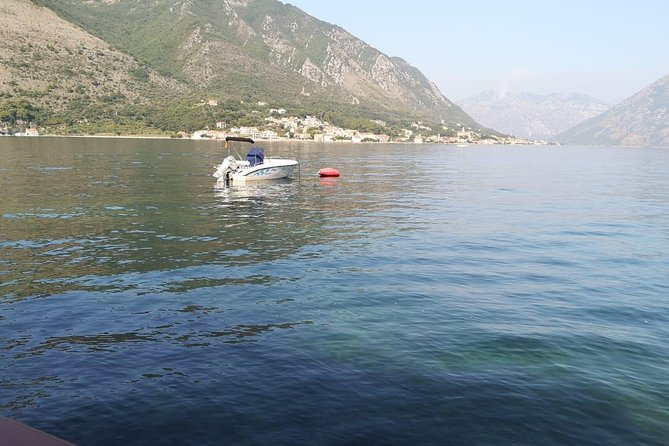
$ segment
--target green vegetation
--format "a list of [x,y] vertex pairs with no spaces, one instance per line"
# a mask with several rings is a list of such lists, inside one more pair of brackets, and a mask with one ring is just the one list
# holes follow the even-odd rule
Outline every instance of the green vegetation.
[[[21,51],[34,56],[20,62],[32,65],[25,70],[45,69],[36,66],[54,55],[76,59],[78,63],[60,64],[53,72],[53,84],[62,85],[76,78],[78,83],[65,89],[14,89],[11,94],[33,101],[42,112],[32,114],[37,124],[58,132],[127,133],[156,132],[166,134],[214,127],[216,122],[223,121],[229,126],[249,126],[265,129],[269,108],[284,108],[293,116],[316,116],[337,126],[368,133],[398,136],[416,120],[438,130],[442,119],[474,126],[474,122],[456,106],[434,95],[429,82],[420,72],[403,61],[392,59],[416,81],[411,83],[411,103],[403,102],[364,82],[355,91],[358,98],[329,78],[320,83],[307,81],[298,71],[307,59],[324,71],[331,54],[333,26],[313,18],[294,7],[275,0],[249,0],[248,5],[236,6],[232,15],[221,0],[200,0],[193,2],[119,0],[114,2],[83,2],[79,0],[32,0],[37,4],[45,6],[131,57],[133,61],[115,61],[119,56],[111,50],[86,48],[91,44],[82,44],[77,47],[60,47],[57,42],[46,42],[46,56],[36,50],[38,42],[23,44]],[[369,71],[381,53],[351,37],[352,59],[341,63],[356,64]],[[110,82],[109,67],[117,67],[123,71]],[[211,98],[217,101],[217,106],[206,105]]]
[[18,121],[29,122],[35,121],[36,117],[39,112],[32,103],[25,99],[20,99],[16,100],[6,100],[0,101],[0,122],[6,123],[12,126],[16,125]]

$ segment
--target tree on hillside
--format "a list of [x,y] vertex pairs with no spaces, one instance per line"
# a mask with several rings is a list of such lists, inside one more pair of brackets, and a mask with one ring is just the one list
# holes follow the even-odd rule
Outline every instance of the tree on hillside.
[[35,120],[36,109],[31,103],[24,99],[19,100],[9,100],[0,102],[0,122],[4,122],[14,126],[19,121],[31,122]]

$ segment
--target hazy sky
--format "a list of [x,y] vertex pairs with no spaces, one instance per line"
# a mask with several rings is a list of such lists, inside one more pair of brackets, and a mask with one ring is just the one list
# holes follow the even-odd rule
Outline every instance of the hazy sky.
[[593,96],[611,102],[618,102],[669,73],[669,0],[464,0],[460,1],[416,0],[398,2],[385,0],[283,0],[324,21],[338,25],[390,56],[400,56],[419,69],[439,86],[443,93],[452,100],[459,100],[489,89],[545,94],[576,92]]

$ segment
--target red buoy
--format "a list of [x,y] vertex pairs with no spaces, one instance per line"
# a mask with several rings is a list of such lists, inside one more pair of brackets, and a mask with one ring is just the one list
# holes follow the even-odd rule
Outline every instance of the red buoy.
[[318,173],[320,177],[338,177],[341,175],[339,171],[338,170],[333,168],[327,167],[328,168],[324,168],[320,169]]

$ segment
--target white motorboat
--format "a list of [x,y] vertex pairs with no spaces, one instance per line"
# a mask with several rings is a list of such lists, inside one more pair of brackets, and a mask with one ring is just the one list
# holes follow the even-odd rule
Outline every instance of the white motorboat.
[[248,152],[246,160],[241,160],[236,158],[230,154],[229,146],[229,142],[233,141],[254,144],[253,140],[249,138],[231,137],[226,137],[226,147],[228,147],[228,155],[217,168],[213,175],[220,181],[228,182],[239,182],[273,180],[280,179],[289,177],[293,172],[295,168],[299,166],[299,162],[296,160],[272,157],[265,157],[263,150],[258,147],[254,147]]

